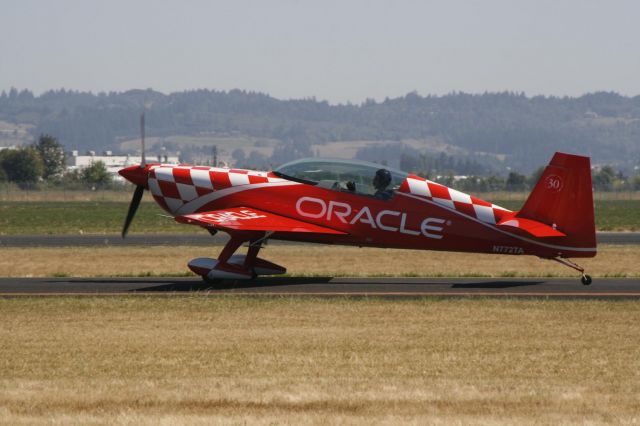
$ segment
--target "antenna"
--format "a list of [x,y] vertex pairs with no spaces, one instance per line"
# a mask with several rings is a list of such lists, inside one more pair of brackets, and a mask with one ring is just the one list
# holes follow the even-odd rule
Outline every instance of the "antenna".
[[143,167],[147,166],[146,165],[145,146],[145,112],[143,111],[140,117],[140,122],[141,144],[141,162],[140,166]]

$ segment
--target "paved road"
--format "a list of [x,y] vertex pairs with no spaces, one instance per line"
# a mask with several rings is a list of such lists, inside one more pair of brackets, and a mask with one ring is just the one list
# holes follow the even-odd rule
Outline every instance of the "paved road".
[[122,239],[120,235],[33,235],[12,235],[4,236],[0,235],[0,247],[54,247],[77,246],[132,246],[141,245],[170,246],[180,245],[201,246],[222,245],[227,239],[224,234],[219,234],[213,237],[206,233],[200,234],[129,234],[126,239]]
[[534,297],[613,298],[627,298],[640,299],[640,279],[595,279],[591,286],[583,286],[577,279],[515,279],[511,278],[497,279],[490,278],[464,279],[448,278],[331,278],[327,277],[307,278],[292,277],[260,279],[248,282],[229,282],[213,287],[204,283],[198,278],[159,278],[0,278],[0,295],[37,294],[159,294],[182,294],[186,292],[206,292],[214,294],[349,296],[417,297],[422,296],[495,296]]
[[[124,240],[118,235],[20,235],[0,236],[0,247],[51,247],[74,246],[112,246],[135,245],[181,245],[202,246],[221,245],[227,240],[226,236],[219,234],[213,237],[205,233],[197,234],[131,234]],[[640,244],[640,232],[602,232],[597,235],[598,243],[609,244]],[[272,241],[276,244],[288,244],[284,242]]]

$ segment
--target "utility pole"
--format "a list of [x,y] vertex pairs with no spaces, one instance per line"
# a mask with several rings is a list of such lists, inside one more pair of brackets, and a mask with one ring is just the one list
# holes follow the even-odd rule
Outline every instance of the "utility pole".
[[218,166],[217,155],[217,145],[214,145],[212,149],[213,163],[213,167],[217,167]]

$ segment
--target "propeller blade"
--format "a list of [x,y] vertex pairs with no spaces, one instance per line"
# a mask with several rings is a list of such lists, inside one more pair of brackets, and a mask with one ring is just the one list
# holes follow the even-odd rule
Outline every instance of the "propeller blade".
[[144,193],[144,187],[139,184],[136,188],[132,198],[122,231],[122,238],[125,238],[129,227],[131,223],[139,205]]
[[141,145],[141,162],[140,166],[143,167],[146,165],[145,144],[145,114],[143,111],[140,118],[140,123]]

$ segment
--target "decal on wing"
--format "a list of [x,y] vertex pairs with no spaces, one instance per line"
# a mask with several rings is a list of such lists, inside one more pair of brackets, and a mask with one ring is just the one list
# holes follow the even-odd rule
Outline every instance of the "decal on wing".
[[234,208],[224,209],[178,216],[174,219],[180,223],[191,224],[206,227],[211,227],[222,230],[251,231],[262,231],[304,233],[329,234],[342,235],[347,233],[271,213],[252,208],[242,207],[236,207]]

